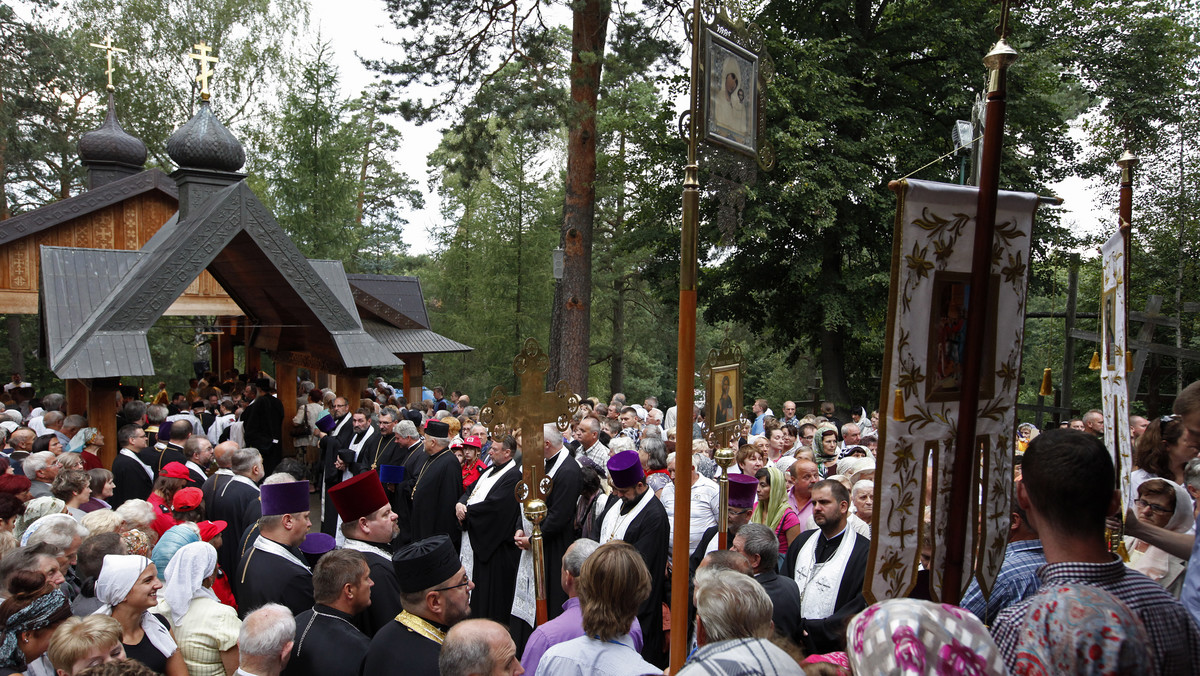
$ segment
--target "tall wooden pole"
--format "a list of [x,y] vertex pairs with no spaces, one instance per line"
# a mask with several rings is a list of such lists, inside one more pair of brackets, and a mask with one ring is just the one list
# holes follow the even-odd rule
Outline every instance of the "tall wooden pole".
[[[699,76],[701,51],[701,0],[693,0],[691,31],[692,51],[688,156],[683,191],[683,214],[681,228],[681,249],[676,404],[681,420],[688,421],[694,408],[694,390],[698,259],[699,178],[698,173]],[[675,526],[672,547],[673,572],[671,580],[671,610],[670,673],[678,673],[687,658],[688,610],[688,577],[690,505],[692,470],[692,424],[683,424],[676,427],[676,465],[674,519]],[[660,571],[650,571],[653,576]]]
[[986,122],[983,144],[966,327],[966,339],[960,384],[961,390],[947,529],[941,602],[957,605],[960,601],[962,582],[973,558],[965,552],[972,484],[975,480],[979,446],[976,435],[982,367],[989,319],[988,301],[1006,102],[1006,70],[1017,59],[1017,53],[1005,42],[1008,6],[1006,1],[1002,8],[1000,39],[983,60],[990,71],[986,109]]

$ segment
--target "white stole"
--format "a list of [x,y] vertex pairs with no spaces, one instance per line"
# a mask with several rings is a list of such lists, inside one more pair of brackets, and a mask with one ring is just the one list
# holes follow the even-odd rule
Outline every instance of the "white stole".
[[145,463],[131,450],[127,448],[120,449],[120,454],[132,459],[140,465],[147,474],[149,478],[154,479],[153,470]]
[[[353,435],[348,448],[355,452],[355,461],[357,461],[361,451],[366,441],[374,435],[374,427],[368,426],[361,439],[354,441]],[[353,477],[348,466],[343,471],[342,480],[345,481]]]
[[390,564],[392,560],[391,555],[383,549],[371,543],[365,541],[354,539],[346,539],[344,548],[357,551],[366,554],[373,554],[381,557]]
[[616,540],[623,540],[629,526],[646,506],[654,497],[653,491],[647,490],[639,499],[631,511],[624,515],[620,514],[621,510],[621,503],[614,504],[608,511],[601,526],[600,535],[601,544]]
[[822,532],[815,533],[807,540],[798,553],[794,578],[801,593],[801,617],[808,619],[823,619],[832,615],[836,609],[836,601],[841,582],[858,534],[847,526],[842,532],[842,540],[833,556],[822,564],[816,564],[816,546],[818,539],[824,537]]
[[[505,475],[517,467],[517,463],[510,460],[508,465],[499,472],[486,471],[476,482],[468,499],[467,506],[480,503],[485,500],[496,483]],[[464,529],[461,535],[460,558],[469,577],[473,576],[474,555],[468,532]]]
[[303,568],[307,571],[311,572],[310,568],[307,564],[296,557],[289,549],[278,543],[265,537],[260,535],[254,542],[253,549],[277,556],[293,563]]
[[[512,610],[512,615],[526,622],[531,628],[535,626],[536,608],[536,583],[533,570],[532,548],[522,550],[519,562],[516,585]],[[575,459],[568,454],[561,460],[557,461],[546,475],[553,478],[561,467],[568,463],[576,463]],[[526,519],[522,510],[523,531],[529,536],[532,532],[532,523]],[[568,453],[564,448],[558,453]],[[546,574],[553,574],[549,570]]]

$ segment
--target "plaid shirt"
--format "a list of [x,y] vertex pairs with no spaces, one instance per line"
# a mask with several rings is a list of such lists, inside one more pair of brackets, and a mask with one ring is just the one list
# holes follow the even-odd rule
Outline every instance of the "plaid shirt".
[[[1067,583],[1081,583],[1104,589],[1125,603],[1142,621],[1153,644],[1157,673],[1167,675],[1193,673],[1194,666],[1200,663],[1200,631],[1184,607],[1159,585],[1141,573],[1128,568],[1115,556],[1112,562],[1103,564],[1072,562],[1049,564],[1039,569],[1038,574],[1043,586]],[[1031,601],[1027,599],[1000,612],[991,628],[992,636],[1003,654],[1010,671],[1015,668],[1021,626]]]
[[1038,569],[1047,564],[1040,539],[1014,541],[1007,545],[1003,563],[989,597],[985,599],[977,580],[973,580],[960,605],[974,614],[986,625],[991,626],[994,622],[998,613],[1005,608],[1023,600],[1036,592],[1041,583],[1037,574]]

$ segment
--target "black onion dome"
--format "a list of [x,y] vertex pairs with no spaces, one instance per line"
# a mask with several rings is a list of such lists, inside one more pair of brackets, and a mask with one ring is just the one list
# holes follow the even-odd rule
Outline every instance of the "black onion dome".
[[80,158],[84,164],[99,163],[114,163],[140,167],[144,165],[147,157],[146,145],[139,139],[125,132],[116,117],[113,97],[110,92],[108,99],[108,108],[105,120],[99,128],[84,134],[78,144]]
[[198,112],[186,123],[173,133],[167,143],[167,152],[179,167],[234,172],[240,169],[245,163],[245,152],[239,141],[219,121],[211,110],[209,101],[201,100]]

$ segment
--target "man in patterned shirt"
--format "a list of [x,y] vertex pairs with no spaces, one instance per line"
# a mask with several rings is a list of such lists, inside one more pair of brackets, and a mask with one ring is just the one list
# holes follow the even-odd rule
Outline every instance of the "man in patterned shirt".
[[[1200,631],[1183,606],[1155,582],[1139,572],[1128,569],[1120,559],[1108,551],[1105,536],[1105,518],[1116,511],[1120,502],[1115,488],[1115,474],[1110,456],[1100,439],[1072,430],[1049,430],[1031,442],[1024,456],[1022,480],[1016,485],[1016,498],[1042,539],[1047,564],[1037,571],[1043,587],[1067,583],[1087,584],[1104,589],[1122,601],[1142,620],[1150,637],[1155,657],[1156,674],[1189,674],[1200,661]],[[991,631],[1011,670],[1016,665],[1021,629],[1030,601],[1026,600],[1001,611]]]
[[1009,540],[1001,568],[992,587],[991,594],[985,599],[977,580],[973,580],[960,605],[974,614],[986,625],[991,626],[1001,610],[1030,596],[1036,592],[1041,583],[1037,575],[1038,569],[1047,563],[1038,533],[1031,527],[1025,510],[1014,500],[1011,507],[1009,534]]

